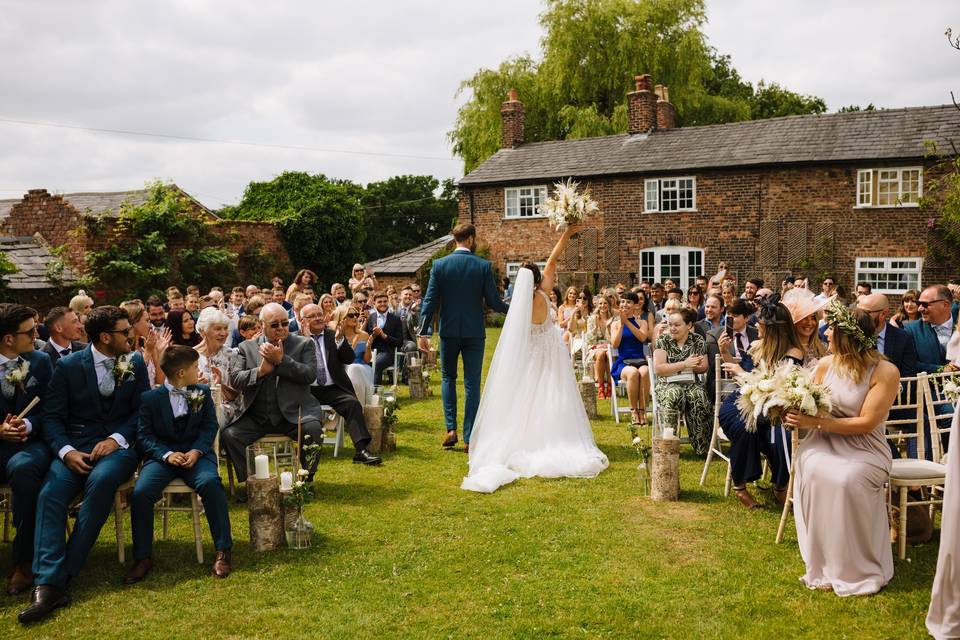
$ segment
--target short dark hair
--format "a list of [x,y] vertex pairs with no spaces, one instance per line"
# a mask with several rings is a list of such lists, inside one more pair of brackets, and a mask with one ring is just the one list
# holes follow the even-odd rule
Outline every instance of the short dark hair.
[[12,335],[18,333],[20,325],[25,321],[34,317],[34,309],[20,304],[12,303],[0,303],[0,339],[7,335]]
[[386,291],[381,290],[372,293],[372,295],[367,298],[372,297],[374,301],[381,298],[390,298]]
[[651,289],[654,290],[664,289],[664,285],[659,282],[655,282],[651,285]]
[[639,297],[637,293],[632,291],[628,291],[621,294],[620,298],[626,299],[630,301],[634,304],[639,304]]
[[58,306],[50,309],[45,318],[44,319],[44,324],[48,327],[61,320],[69,313],[74,313],[69,307],[62,306]]
[[93,308],[86,317],[85,327],[86,333],[90,342],[95,345],[99,343],[99,336],[103,333],[109,333],[115,330],[117,323],[122,320],[129,320],[129,316],[127,312],[121,308],[109,305]]
[[163,303],[159,297],[155,295],[151,295],[151,296],[147,298],[145,306],[149,308],[150,307],[162,307]]
[[791,275],[789,275],[784,278],[784,283],[794,284],[796,280],[795,276]]
[[451,233],[454,237],[455,241],[459,243],[463,243],[468,239],[476,236],[476,229],[473,224],[464,223],[456,225]]
[[754,285],[759,289],[759,288],[763,288],[764,284],[764,280],[759,278],[752,278],[746,281]]
[[712,298],[718,301],[719,304],[722,310],[724,306],[724,302],[721,296],[716,294],[708,294],[704,299],[705,303]]
[[238,321],[238,331],[244,331],[256,328],[260,320],[254,315],[247,314],[240,317]]
[[175,375],[178,370],[183,369],[195,362],[199,359],[199,352],[192,348],[187,346],[172,344],[166,348],[160,359],[160,367],[166,376],[170,378]]
[[676,288],[667,289],[665,293],[667,295],[674,294],[678,294],[681,298],[682,300],[683,294],[683,290],[675,287]]
[[742,299],[738,299],[726,310],[727,314],[732,315],[749,316],[753,314],[754,310],[754,306]]
[[866,282],[862,281],[857,283],[856,287],[862,287],[866,289],[868,293],[872,292],[872,285]]
[[831,275],[826,275],[822,280],[822,282],[826,282],[824,281],[829,280],[833,281],[834,284],[836,284],[836,278]]

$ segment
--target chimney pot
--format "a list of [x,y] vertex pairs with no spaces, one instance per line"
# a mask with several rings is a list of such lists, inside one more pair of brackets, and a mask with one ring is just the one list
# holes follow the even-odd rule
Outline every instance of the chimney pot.
[[657,127],[657,97],[653,92],[651,78],[649,74],[635,76],[637,90],[627,94],[628,106],[628,130],[630,134],[647,133]]
[[510,88],[508,94],[508,101],[514,102],[518,101],[518,93],[516,89],[514,88]]
[[664,85],[657,85],[656,92],[659,98],[656,104],[656,120],[658,129],[670,129],[675,128],[675,108],[669,101],[668,87]]
[[652,81],[650,74],[635,75],[636,91],[650,90]]
[[501,149],[512,148],[521,145],[524,141],[524,125],[525,117],[523,104],[519,101],[516,89],[511,88],[508,93],[508,100],[501,105],[502,136],[501,141]]

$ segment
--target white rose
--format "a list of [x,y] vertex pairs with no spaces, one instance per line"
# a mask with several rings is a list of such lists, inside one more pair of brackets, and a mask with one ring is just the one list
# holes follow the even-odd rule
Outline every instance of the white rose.
[[639,445],[641,442],[641,438],[638,436],[633,438],[632,443],[634,445]]

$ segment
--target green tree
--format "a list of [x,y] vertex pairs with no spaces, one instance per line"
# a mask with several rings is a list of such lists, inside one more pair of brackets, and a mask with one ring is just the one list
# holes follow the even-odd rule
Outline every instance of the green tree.
[[450,178],[442,183],[432,176],[403,175],[390,178],[384,181],[369,183],[365,188],[361,202],[364,208],[364,225],[366,229],[366,239],[362,249],[365,260],[373,260],[400,252],[433,240],[449,231],[457,215],[456,186]]
[[775,83],[759,83],[756,89],[735,71],[728,56],[720,55],[707,45],[703,30],[706,20],[703,0],[548,0],[540,21],[544,31],[540,61],[528,56],[510,58],[494,70],[483,68],[461,84],[457,95],[469,94],[448,137],[456,154],[463,159],[466,172],[473,169],[500,148],[500,106],[510,88],[517,88],[525,109],[525,137],[527,141],[579,138],[627,131],[626,94],[633,89],[636,73],[650,73],[658,84],[668,84],[680,126],[720,123],[781,115],[824,112],[826,106],[820,98],[796,94]]
[[7,256],[5,252],[0,251],[0,296],[5,296],[8,292],[9,288],[9,284],[6,279],[5,276],[14,274],[18,272],[18,268],[14,264]]

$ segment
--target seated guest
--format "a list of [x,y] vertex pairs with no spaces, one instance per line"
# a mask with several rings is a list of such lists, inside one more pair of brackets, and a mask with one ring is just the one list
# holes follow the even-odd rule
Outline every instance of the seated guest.
[[654,344],[659,334],[667,329],[669,315],[683,307],[682,301],[676,298],[668,298],[661,309],[657,311],[655,317],[656,323],[653,334],[650,340]]
[[702,320],[705,316],[704,305],[705,304],[703,291],[700,287],[695,285],[689,288],[687,292],[686,303],[693,309],[698,312],[698,319]]
[[251,300],[254,297],[261,297],[261,288],[254,284],[250,284],[245,287],[244,291],[247,301]]
[[[763,470],[761,455],[769,460],[775,499],[782,505],[785,500],[790,470],[784,448],[789,443],[780,427],[773,427],[765,414],[757,420],[756,430],[752,432],[747,430],[745,422],[736,403],[739,396],[738,392],[727,396],[719,410],[719,421],[724,433],[730,440],[729,452],[733,490],[738,500],[747,508],[757,509],[761,508],[747,488],[747,483],[754,482],[762,478]],[[784,305],[771,301],[760,305],[758,328],[759,338],[750,348],[740,363],[728,363],[723,365],[724,370],[734,375],[751,370],[755,363],[763,363],[772,371],[786,360],[802,366],[803,351],[789,311]]]
[[872,293],[860,298],[856,307],[866,312],[873,322],[874,331],[877,341],[877,350],[898,368],[900,377],[911,377],[917,374],[917,354],[913,339],[909,333],[887,322],[889,303],[885,295],[878,293]]
[[420,284],[415,283],[410,284],[414,299],[413,304],[414,307],[419,313],[422,301]]
[[[264,305],[264,301],[262,297],[258,296],[254,296],[247,301],[244,307],[244,312],[242,317],[249,316],[259,319],[260,312]],[[240,332],[239,321],[236,330],[231,335],[230,346],[235,348],[245,339]]]
[[[345,366],[346,374],[350,378],[356,397],[365,403],[374,380],[372,361],[372,348],[368,333],[361,328],[360,318],[361,314],[358,308],[350,305],[344,305],[336,308],[332,329],[346,341],[354,351],[355,355],[353,362]],[[311,308],[310,315],[314,315],[318,312]],[[307,321],[315,319],[311,317]]]
[[84,343],[89,342],[85,330],[85,323],[88,314],[93,307],[93,299],[88,296],[82,288],[69,302],[69,308],[76,313],[79,318],[81,327],[81,335],[77,340]]
[[[130,354],[129,337],[132,331],[127,314],[118,307],[104,306],[93,309],[87,317],[86,331],[92,342],[86,349],[61,359],[55,369],[47,393],[43,418],[43,435],[56,458],[51,464],[38,498],[33,569],[36,585],[31,596],[31,604],[18,615],[21,623],[33,622],[68,604],[67,583],[80,572],[112,508],[117,487],[133,476],[139,456],[134,447],[140,396],[149,389],[146,368],[139,353]],[[82,493],[83,499],[73,531],[68,542],[65,536],[69,506]]]
[[610,397],[612,392],[612,385],[610,379],[610,365],[607,349],[611,341],[611,331],[614,320],[611,310],[612,306],[610,299],[602,295],[597,295],[595,299],[595,311],[589,316],[585,336],[585,341],[587,348],[584,364],[584,370],[589,372],[589,367],[593,364],[594,378],[598,384],[598,394],[601,399]]
[[353,296],[361,292],[369,292],[375,290],[377,286],[376,278],[372,272],[367,273],[363,265],[358,263],[353,265],[352,272],[352,277],[348,280],[348,285]]
[[285,299],[292,304],[298,294],[303,293],[304,289],[312,289],[316,286],[318,281],[315,273],[308,269],[300,269],[295,276],[293,281],[286,291]]
[[386,288],[386,292],[388,296],[388,311],[392,313],[396,313],[399,308],[400,299],[399,294],[392,285]]
[[662,333],[657,340],[653,356],[657,380],[655,389],[660,413],[661,426],[676,427],[680,416],[685,416],[691,444],[695,453],[702,456],[706,455],[710,440],[711,405],[701,384],[691,375],[678,379],[679,374],[705,374],[708,368],[705,341],[692,330],[696,319],[696,312],[687,307],[671,313],[668,319],[668,332]]
[[83,333],[82,326],[78,314],[67,307],[53,307],[46,315],[44,322],[48,330],[48,338],[47,343],[43,350],[50,358],[52,363],[76,351],[82,350],[86,345],[78,340]]
[[890,320],[890,323],[900,328],[904,328],[906,323],[909,322],[922,319],[917,304],[918,292],[912,289],[904,292],[901,297],[900,307]]
[[128,315],[132,327],[131,340],[132,349],[138,352],[143,357],[147,368],[150,387],[161,384],[165,379],[162,371],[159,366],[160,355],[170,344],[172,340],[172,335],[169,329],[164,326],[159,332],[149,323],[143,304],[138,300],[124,301],[120,306]]
[[593,297],[588,287],[584,287],[577,296],[575,309],[568,322],[566,331],[563,336],[564,342],[568,344],[572,353],[580,351],[583,346],[583,341],[582,337],[587,329],[588,320],[593,311]]
[[232,289],[229,301],[227,305],[227,312],[236,317],[243,315],[244,307],[246,299],[244,289],[245,288],[237,286]]
[[703,308],[703,318],[696,323],[695,330],[706,340],[708,335],[712,332],[722,327],[724,322],[723,305],[722,298],[716,295],[709,295],[706,299]]
[[[320,306],[325,322],[331,327],[334,320],[334,313],[338,305],[332,295],[324,292],[320,297],[319,301],[316,303]],[[313,301],[311,300],[305,304],[308,304]]]
[[150,296],[146,302],[146,309],[149,322],[155,329],[163,329],[166,325],[166,312],[159,297],[155,296]]
[[805,288],[795,287],[784,295],[782,302],[790,311],[801,346],[804,350],[804,366],[816,366],[816,362],[827,354],[827,347],[821,339],[819,333],[819,323],[818,316],[823,309],[830,304],[833,300],[817,301],[812,291]]
[[381,384],[384,370],[394,366],[394,352],[403,345],[403,331],[402,324],[398,316],[387,311],[388,298],[385,292],[377,292],[374,296],[374,311],[371,311],[364,329],[370,334],[373,350],[377,352],[377,357],[374,363],[374,380],[376,384]]
[[395,313],[400,317],[403,328],[403,345],[400,349],[405,352],[415,352],[418,350],[417,345],[417,332],[419,325],[419,310],[415,307],[413,289],[409,284],[401,289],[400,294],[400,301]]
[[728,309],[733,306],[733,305],[738,298],[736,284],[731,281],[724,281],[721,287],[721,296],[724,303],[724,308]]
[[237,324],[237,333],[240,337],[238,343],[243,341],[257,338],[260,334],[262,329],[259,317],[246,315],[241,317]]
[[[0,430],[0,481],[9,484],[12,497],[12,518],[16,532],[11,549],[13,564],[7,580],[7,595],[17,595],[29,589],[33,582],[32,567],[37,498],[51,459],[50,451],[43,439],[42,411],[44,399],[53,371],[50,359],[46,354],[33,349],[33,331],[36,324],[31,309],[20,304],[0,303],[0,415],[6,416]],[[23,418],[18,417],[35,398],[39,398],[40,403],[32,408]],[[74,317],[75,312],[59,307]]]
[[285,290],[282,288],[273,288],[271,291],[271,300],[276,303],[281,305],[288,312],[288,316],[292,316],[291,312],[292,308],[292,303],[287,301],[285,297]]
[[196,322],[191,314],[185,310],[172,310],[167,313],[166,324],[170,328],[172,335],[172,343],[183,346],[194,347],[202,340],[196,330]]
[[946,286],[936,285],[925,288],[920,295],[917,304],[922,320],[905,323],[904,329],[910,333],[914,340],[918,358],[918,369],[930,373],[934,373],[947,363],[946,348],[954,328],[955,320],[952,316],[952,294]]
[[557,309],[558,313],[557,322],[561,330],[567,330],[570,319],[577,307],[577,300],[579,292],[576,286],[570,286],[567,289]]
[[749,326],[748,322],[754,311],[754,306],[743,300],[736,300],[734,304],[726,309],[723,328],[715,329],[708,334],[706,339],[708,362],[708,369],[705,381],[705,388],[712,397],[715,386],[715,364],[716,356],[720,355],[723,362],[740,362],[748,350],[750,345],[758,338],[758,332],[755,327]]
[[300,313],[303,307],[314,302],[313,296],[305,293],[295,295],[292,309],[287,313],[291,320],[289,330],[293,333],[301,333]]
[[[344,419],[355,448],[354,462],[375,466],[381,464],[381,459],[371,454],[366,448],[371,439],[365,423],[363,408],[345,368],[353,365],[356,358],[358,334],[354,335],[353,344],[338,330],[330,330],[324,322],[317,306],[306,306],[305,318],[310,317],[307,327],[316,352],[317,366],[316,378],[310,391],[320,404],[328,405]],[[348,322],[356,323],[356,318],[350,317],[358,311],[345,307],[340,307],[337,312]],[[366,349],[365,357],[370,353]]]
[[[248,477],[246,447],[265,435],[286,435],[296,441],[298,433],[298,418],[302,420],[303,434],[316,442],[322,442],[323,434],[321,407],[310,393],[310,385],[317,379],[317,363],[314,345],[308,338],[288,333],[289,320],[286,312],[279,304],[269,303],[261,309],[262,335],[254,340],[246,340],[240,344],[236,367],[231,369],[229,376],[230,386],[243,394],[243,412],[222,431],[222,444],[241,482]],[[315,469],[308,469],[311,481]]]
[[754,299],[758,290],[763,288],[764,282],[762,279],[756,278],[752,278],[747,280],[744,286],[744,292],[741,298],[751,303]]
[[886,486],[891,468],[891,454],[885,436],[885,419],[899,391],[899,371],[875,349],[874,327],[869,315],[859,309],[851,310],[834,301],[826,312],[831,353],[820,360],[814,374],[814,380],[830,388],[833,406],[832,413],[810,417],[791,410],[785,414],[784,425],[807,432],[795,459],[794,510],[799,548],[807,570],[801,580],[808,588],[830,590],[839,596],[872,594],[883,588],[893,576],[894,568],[889,533]]
[[649,391],[649,368],[646,363],[644,346],[652,332],[652,314],[645,309],[641,308],[640,295],[633,292],[625,292],[620,299],[619,316],[612,322],[610,333],[612,347],[618,351],[612,367],[611,376],[615,386],[622,378],[625,382],[632,416],[632,424],[640,424],[645,422],[646,402]]
[[169,295],[167,299],[168,313],[171,311],[186,311],[186,301],[182,294],[176,291],[175,291]]
[[224,426],[233,420],[238,410],[236,402],[239,398],[238,392],[230,387],[230,376],[231,366],[237,354],[236,350],[225,345],[229,335],[230,321],[226,314],[214,307],[202,311],[196,327],[203,340],[195,348],[199,355],[199,368],[202,379],[207,381],[207,384],[219,386],[222,396],[222,402],[218,416]]
[[342,305],[347,299],[346,293],[346,289],[343,284],[339,283],[334,283],[331,287],[330,294],[333,296],[337,303],[337,305]]
[[154,520],[154,506],[169,483],[178,478],[197,492],[202,501],[216,551],[212,572],[216,578],[225,578],[230,574],[232,541],[226,495],[220,479],[216,455],[213,446],[218,429],[216,413],[209,386],[199,384],[198,351],[185,346],[173,345],[164,352],[160,363],[167,380],[164,384],[142,395],[139,413],[137,442],[145,457],[130,501],[134,563],[123,581],[129,585],[142,581],[152,568]]
[[196,294],[188,293],[185,297],[185,311],[195,319],[199,316],[200,308],[200,297]]

